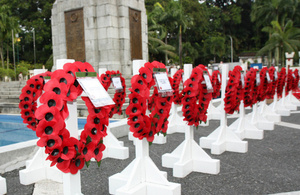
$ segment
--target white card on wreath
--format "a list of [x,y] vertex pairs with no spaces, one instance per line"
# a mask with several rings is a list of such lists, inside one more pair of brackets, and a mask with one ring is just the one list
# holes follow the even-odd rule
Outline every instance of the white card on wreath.
[[116,104],[114,102],[102,85],[96,77],[81,77],[77,78],[78,81],[81,86],[86,94],[88,96],[95,107],[102,107],[108,105],[112,105]]
[[112,77],[112,81],[113,85],[116,90],[120,90],[123,89],[123,88],[120,77]]
[[156,79],[157,83],[158,86],[160,91],[167,91],[172,90],[168,77],[166,73],[162,73],[158,74],[155,74]]

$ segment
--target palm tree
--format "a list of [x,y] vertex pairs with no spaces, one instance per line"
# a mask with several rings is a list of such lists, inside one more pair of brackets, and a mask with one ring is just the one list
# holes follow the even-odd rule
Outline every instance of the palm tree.
[[284,56],[285,52],[292,52],[294,51],[297,55],[299,48],[300,50],[300,29],[298,28],[293,27],[293,23],[290,19],[283,27],[280,25],[278,21],[273,21],[271,22],[272,28],[268,27],[263,28],[263,31],[267,32],[271,35],[270,38],[262,49],[260,49],[257,55],[261,55],[271,51],[272,52],[274,52],[275,60],[275,65],[278,65],[280,60],[281,60],[281,65],[285,64],[284,63]]
[[210,54],[214,56],[214,62],[216,62],[216,54],[220,59],[225,53],[225,38],[220,36],[215,36],[217,37],[211,37],[205,40],[204,45],[204,49],[207,54]]

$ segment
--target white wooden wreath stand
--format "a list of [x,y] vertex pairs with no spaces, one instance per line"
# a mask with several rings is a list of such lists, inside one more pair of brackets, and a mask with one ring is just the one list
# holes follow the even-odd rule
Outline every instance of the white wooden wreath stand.
[[214,100],[210,101],[207,113],[209,119],[220,120],[221,118],[221,112],[218,108],[214,106],[212,102]]
[[221,113],[222,113],[221,117],[220,126],[216,129],[209,135],[206,137],[201,137],[200,140],[200,145],[202,148],[206,148],[211,149],[211,153],[214,154],[221,154],[226,151],[234,152],[245,153],[248,151],[248,142],[246,141],[242,141],[232,130],[227,127],[227,116],[224,109],[224,102],[226,86],[227,82],[228,68],[228,64],[223,64],[222,69],[222,100],[221,104],[222,108]]
[[156,166],[149,156],[149,144],[145,138],[144,139],[135,141],[135,145],[136,157],[122,172],[109,177],[109,194],[126,195],[155,195],[159,194],[170,195],[177,195],[181,194],[181,185],[176,183],[168,182],[166,172],[161,172]]
[[277,91],[274,96],[273,102],[270,105],[270,106],[272,109],[272,111],[282,116],[290,116],[290,110],[285,107],[285,106],[280,103],[279,104],[277,93]]
[[292,91],[290,91],[287,97],[286,97],[291,104],[298,106],[300,106],[300,102],[292,93]]
[[[139,69],[144,66],[144,64],[147,62],[144,60],[133,60],[133,76],[137,74],[139,74]],[[158,144],[165,144],[167,141],[167,137],[162,134],[155,134],[154,137],[154,141],[151,143]],[[135,145],[135,142],[136,138],[134,138],[133,133],[129,131],[128,136],[128,138],[129,140],[134,142]],[[147,108],[146,114],[149,115],[149,112]]]
[[289,101],[288,102],[288,98],[285,96],[286,92],[285,91],[286,85],[283,90],[283,93],[282,98],[277,102],[280,104],[290,111],[291,111],[297,110],[297,105],[293,104]]
[[267,120],[272,121],[276,123],[281,122],[281,116],[273,111],[271,107],[266,104],[266,100],[263,101],[259,104],[258,111],[259,112],[261,116],[265,117]]
[[0,195],[2,195],[3,193],[3,195],[7,193],[6,179],[0,176]]
[[264,131],[259,129],[255,126],[251,124],[251,122],[245,117],[245,113],[244,102],[243,99],[240,104],[239,111],[240,109],[239,118],[231,124],[228,128],[234,131],[239,138],[243,140],[244,139],[263,139],[263,137]]
[[[128,147],[124,147],[124,143],[123,142],[118,140],[112,133],[110,129],[110,124],[107,128],[107,135],[103,138],[103,142],[106,148],[105,149],[103,152],[103,159],[106,158],[110,158],[119,159],[123,160],[128,158],[129,156],[129,151]],[[99,68],[99,75],[100,75],[106,72],[108,70],[105,68]]]
[[[51,162],[50,161],[46,161],[47,156],[45,153],[45,149],[40,147],[32,159],[26,161],[26,168],[22,170],[19,171],[19,173],[20,183],[24,185],[29,185],[37,182],[43,180],[50,180],[61,183],[63,182],[63,175],[61,171],[56,168],[56,166],[50,167]],[[67,63],[72,63],[76,61],[72,59],[59,59],[56,61],[56,65],[57,69],[62,69],[64,64]],[[38,106],[40,105],[39,100],[37,100]],[[77,114],[77,109],[76,112]]]

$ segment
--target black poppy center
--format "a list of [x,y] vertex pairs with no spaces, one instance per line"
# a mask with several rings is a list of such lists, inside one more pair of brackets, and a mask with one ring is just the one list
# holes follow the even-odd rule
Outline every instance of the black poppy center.
[[137,108],[135,106],[132,110],[133,113],[136,113],[137,112]]
[[95,128],[94,127],[91,131],[92,134],[95,135],[97,134],[97,129]]
[[63,148],[63,154],[67,154],[68,152],[68,147],[67,146]]
[[137,128],[140,126],[139,122],[138,124],[137,122],[134,127]]
[[29,87],[34,88],[34,85],[32,84],[29,85],[31,86]]
[[28,116],[30,114],[27,110],[25,113],[25,116]]
[[37,89],[39,90],[41,87],[40,85],[37,85],[36,88]]
[[79,167],[81,163],[80,159],[76,159],[75,162],[76,167]]
[[88,150],[86,146],[83,150],[83,153],[84,155],[87,154]]
[[45,129],[45,133],[48,135],[49,135],[53,132],[53,128],[51,126],[47,126]]
[[24,109],[27,109],[29,107],[26,103],[24,106]]
[[30,98],[26,97],[25,96],[24,101],[29,101],[29,99]]
[[32,118],[30,117],[28,117],[27,121],[32,121]]
[[59,150],[58,149],[54,149],[51,154],[53,156],[55,156],[59,154]]
[[134,103],[138,103],[138,99],[137,98],[133,98],[132,101]]
[[59,82],[62,83],[63,83],[67,84],[67,80],[65,78],[61,78]]
[[144,79],[147,79],[147,77],[146,73],[143,73],[142,75]]
[[48,105],[49,107],[56,106],[56,104],[55,100],[51,99],[48,101]]
[[45,119],[48,121],[51,121],[53,118],[53,114],[52,113],[48,113],[45,115]]
[[99,124],[100,122],[100,120],[97,116],[94,120],[95,125],[96,124]]
[[31,91],[29,90],[26,91],[27,94],[31,94]]
[[134,117],[133,117],[132,121],[133,119],[133,123],[134,122],[138,120],[138,117],[136,116]]
[[53,90],[56,94],[60,95],[61,94],[61,90],[57,87],[56,86]]
[[62,163],[64,160],[63,159],[59,157],[57,160],[58,163]]
[[99,108],[95,108],[94,111],[96,113],[98,113],[102,110]]
[[134,90],[135,92],[140,93],[140,90],[138,88]]
[[137,82],[141,85],[143,85],[143,81],[141,80],[140,80]]
[[99,148],[97,148],[94,150],[94,154],[97,155],[99,154]]
[[55,144],[55,140],[51,139],[47,141],[47,146],[49,147],[53,147]]
[[163,114],[164,110],[162,109],[160,109],[159,112],[161,114]]

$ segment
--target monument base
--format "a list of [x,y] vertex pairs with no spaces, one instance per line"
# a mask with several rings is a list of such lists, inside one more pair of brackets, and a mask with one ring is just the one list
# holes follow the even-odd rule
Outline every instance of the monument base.
[[6,194],[7,192],[7,190],[6,179],[0,176],[0,194]]

